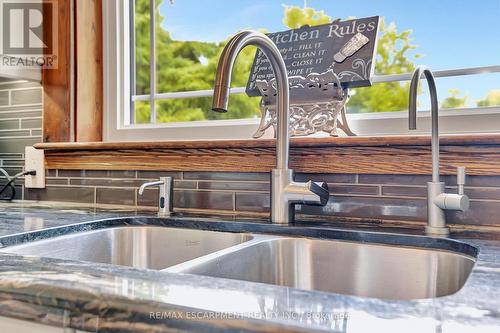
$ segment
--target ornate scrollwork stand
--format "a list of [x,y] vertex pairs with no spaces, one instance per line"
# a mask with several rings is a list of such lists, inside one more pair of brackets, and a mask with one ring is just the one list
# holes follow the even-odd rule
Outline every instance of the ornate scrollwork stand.
[[[342,130],[346,135],[356,136],[349,128],[346,117],[346,105],[349,99],[348,89],[341,86],[339,78],[331,69],[326,72],[321,74],[311,73],[307,77],[297,76],[289,77],[290,87],[290,136],[305,136],[321,132],[325,132],[332,136],[338,136],[338,129]],[[260,108],[261,110],[261,121],[258,129],[252,137],[257,138],[262,137],[268,128],[273,127],[274,131],[274,135],[276,135],[276,85],[275,78],[269,82],[262,80],[257,80],[256,84],[262,96]]]

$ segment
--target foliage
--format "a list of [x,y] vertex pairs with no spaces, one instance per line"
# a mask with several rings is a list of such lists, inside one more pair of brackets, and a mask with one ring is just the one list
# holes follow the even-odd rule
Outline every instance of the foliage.
[[[380,23],[380,30],[377,49],[377,57],[375,65],[375,73],[380,74],[398,74],[410,72],[414,71],[414,66],[413,62],[408,55],[408,51],[416,48],[416,46],[411,44],[411,30],[407,30],[402,32],[398,32],[395,23],[385,24],[383,18]],[[409,90],[409,83],[390,82],[388,83],[378,84],[368,88],[361,88],[351,91],[352,96],[349,102],[348,107],[349,112],[370,112],[399,111],[408,108]],[[289,28],[298,28],[306,24],[312,26],[328,23],[332,21],[331,17],[325,14],[324,10],[316,10],[309,7],[285,6],[285,16],[283,22]],[[415,60],[420,55],[414,55]]]
[[491,90],[484,99],[477,102],[477,106],[479,107],[498,106],[500,105],[500,90]]
[[290,29],[297,29],[307,25],[311,26],[315,26],[323,24],[327,24],[331,22],[331,18],[322,10],[316,10],[312,8],[305,6],[303,8],[296,6],[292,6],[284,5],[284,13],[283,24]]
[[460,95],[460,90],[458,89],[451,89],[449,90],[450,96],[444,99],[441,104],[441,108],[458,108],[465,107],[469,96],[465,95],[462,97],[458,96]]
[[[156,24],[157,52],[157,93],[212,89],[218,58],[227,41],[211,43],[192,41],[176,41],[171,38],[170,34],[161,27],[164,18],[157,9]],[[245,95],[231,95],[229,113],[219,114],[211,111],[211,98],[170,99],[157,101],[157,121],[162,122],[203,120],[208,119],[232,119],[258,117],[260,113],[259,108],[259,97],[250,98]],[[387,25],[381,20],[375,72],[381,74],[396,74],[410,72],[414,69],[413,63],[407,52],[415,48],[411,43],[411,30],[398,32],[395,23]],[[376,84],[369,88],[359,88],[355,90],[349,104],[349,112],[365,112],[398,111],[407,108],[408,98],[408,83],[395,83]],[[149,94],[149,0],[136,0],[136,19],[135,23],[136,35],[136,95]],[[306,25],[314,26],[331,22],[331,18],[322,10],[316,10],[307,6],[301,7],[284,5],[284,14],[283,23],[288,28],[296,28]],[[232,82],[233,86],[245,86],[255,52],[253,48],[246,48],[240,55],[234,70]],[[150,113],[149,102],[140,102],[135,104],[135,119],[137,123],[148,123]],[[157,8],[163,4],[164,0],[155,0]]]
[[[168,32],[160,26],[165,18],[156,9],[157,69],[157,92],[170,92],[212,89],[218,58],[227,41],[216,43],[208,43],[193,41],[174,41]],[[156,102],[157,112],[157,121],[162,122],[203,120],[210,119],[228,119],[257,117],[259,113],[259,98],[250,98],[245,95],[232,95],[229,113],[219,114],[210,111],[211,97],[184,99],[161,100]],[[413,60],[420,56],[409,57],[408,52],[417,47],[411,44],[411,29],[399,33],[394,23],[386,24],[381,20],[375,68],[376,74],[397,74],[411,72],[414,68]],[[349,112],[368,112],[399,111],[407,108],[409,83],[392,82],[381,84],[376,84],[369,88],[359,88],[351,91],[352,96],[348,106]],[[149,68],[149,21],[149,0],[135,0],[136,8],[135,28],[136,32],[136,95],[146,95],[150,93]],[[331,22],[331,18],[324,11],[305,6],[301,7],[284,5],[283,23],[288,28],[299,28],[305,25],[314,26]],[[255,51],[251,48],[246,48],[239,57],[233,73],[233,86],[245,86]],[[458,90],[452,89],[449,96],[441,104],[441,108],[453,108],[465,106],[468,96],[461,97]],[[148,124],[150,115],[149,102],[135,102],[135,122]],[[500,105],[500,90],[491,90],[484,99],[477,102],[477,106],[487,106]],[[157,9],[165,0],[155,0]]]
[[[164,0],[155,0],[156,7],[157,69],[157,93],[209,89],[213,87],[215,73],[219,56],[227,40],[219,43],[210,43],[194,41],[175,41],[166,30],[162,28],[162,22],[166,19],[160,13],[159,7],[164,4]],[[250,98],[243,94],[230,96],[229,113],[221,114],[210,111],[211,105],[211,97],[182,99],[160,100],[156,102],[158,122],[186,121],[216,119],[227,119],[259,117],[259,97]],[[375,67],[375,74],[398,74],[412,72],[414,68],[414,62],[420,55],[409,56],[416,47],[412,43],[411,30],[398,31],[395,23],[387,23],[381,20]],[[349,112],[368,112],[399,111],[408,108],[408,99],[409,83],[391,82],[351,90],[351,98],[348,105]],[[149,0],[135,0],[136,12],[135,22],[136,48],[135,56],[136,64],[136,95],[146,95],[150,93],[149,68]],[[331,17],[322,10],[317,10],[306,5],[304,7],[283,5],[284,10],[283,21],[285,27],[294,29],[306,25],[314,26],[331,22]],[[240,55],[234,69],[232,82],[233,86],[245,86],[255,52],[254,48],[246,48]],[[443,108],[465,106],[468,96],[460,96],[459,90],[450,90],[450,95],[441,103]],[[135,122],[148,124],[150,115],[149,102],[135,102]],[[478,106],[500,105],[500,90],[493,90],[482,100],[477,102]]]
[[[219,56],[226,42],[216,43],[209,43],[193,41],[176,41],[171,38],[170,34],[161,27],[164,18],[157,9],[156,22],[157,86],[157,93],[170,92],[177,92],[209,89],[213,88],[214,78]],[[244,95],[231,95],[231,111],[222,115],[211,111],[211,97],[180,99],[160,100],[156,102],[157,116],[157,122],[188,121],[214,119],[224,119],[247,118],[259,115],[259,98],[250,98]],[[135,21],[136,37],[136,95],[149,94],[150,90],[149,70],[150,56],[149,46],[150,41],[149,30],[149,0],[136,0],[136,17]],[[239,56],[233,72],[232,86],[245,86],[255,52],[254,48],[246,48]],[[149,123],[150,107],[149,102],[140,102],[135,104],[135,122],[140,123]],[[162,4],[164,0],[156,0],[157,8]]]
[[[412,72],[415,67],[413,61],[408,55],[407,52],[416,48],[416,46],[411,44],[411,30],[406,30],[402,32],[398,32],[395,23],[386,24],[382,18],[379,29],[380,29],[377,50],[377,56],[375,66],[375,73],[384,75],[391,74],[399,74]],[[409,82],[389,82],[374,85],[368,88],[361,88],[355,89],[354,94],[348,104],[348,110],[351,112],[373,112],[400,111],[408,108],[409,92]],[[421,56],[414,55],[415,60]]]

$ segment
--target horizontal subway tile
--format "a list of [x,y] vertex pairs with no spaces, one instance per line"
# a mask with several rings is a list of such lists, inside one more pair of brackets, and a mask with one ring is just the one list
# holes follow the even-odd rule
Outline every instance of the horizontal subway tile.
[[2,106],[9,105],[9,92],[7,91],[0,91],[0,105]]
[[[16,186],[20,186],[24,184],[24,179],[22,176],[14,181],[14,185]],[[2,178],[0,178],[0,186],[4,186],[8,182],[7,178],[3,177],[3,173],[2,176]]]
[[[0,131],[0,137],[11,137],[30,136],[31,134],[32,133],[28,130],[8,130],[4,131]],[[15,140],[17,139],[13,139],[11,140]]]
[[[138,188],[147,181],[143,179],[125,178],[119,179],[121,178],[74,178],[70,179],[70,185],[81,186],[86,186],[109,187],[133,187]],[[174,188],[189,189],[196,189],[197,187],[196,182],[192,181],[180,181],[174,180]],[[59,176],[61,177],[61,173]]]
[[48,201],[52,201],[73,202],[90,204],[94,203],[94,188],[62,187],[47,187],[44,189],[25,189],[25,200]]
[[109,170],[59,170],[58,177],[66,177],[71,178],[75,177],[86,178],[135,178],[137,172],[133,171]]
[[42,127],[42,119],[40,118],[38,119],[21,119],[21,128],[26,129],[24,128],[28,128],[32,129],[35,128],[37,129]]
[[0,90],[16,89],[27,88],[34,88],[41,87],[41,85],[39,82],[33,81],[27,81],[23,82],[17,82],[7,83],[0,85]]
[[[487,187],[479,188],[471,188],[466,186],[464,191],[465,191],[466,196],[467,194],[471,199],[480,200],[500,200],[500,188]],[[496,204],[498,205],[498,213],[500,213],[500,202]],[[457,188],[454,188],[449,191],[451,192],[455,192]]]
[[[467,175],[466,180],[466,185],[470,186],[479,187],[500,187],[500,176],[487,176],[471,175]],[[447,185],[452,186],[456,185],[456,175],[447,175],[442,177],[442,181],[445,181]]]
[[385,186],[382,186],[382,195],[385,196],[394,196],[417,197],[421,197],[425,198],[427,195],[427,188],[424,186],[420,187],[414,186],[394,186],[389,185]]
[[469,210],[465,212],[457,211],[446,211],[447,222],[455,224],[478,225],[500,225],[500,203],[491,201],[471,201]]
[[96,188],[96,204],[106,204],[129,205],[135,205],[136,189],[127,189],[105,188]]
[[294,178],[296,181],[303,182],[311,180],[314,181],[321,181],[329,183],[356,183],[356,175],[352,174],[327,174],[305,173],[296,173]]
[[230,192],[220,192],[200,191],[178,190],[174,192],[174,207],[182,208],[201,209],[224,210],[233,210],[233,194]]
[[[427,198],[427,187],[425,186],[420,187],[406,186],[382,186],[382,194],[385,196],[397,196],[414,197],[418,197]],[[473,188],[465,186],[465,193],[472,199],[495,200],[500,200],[500,188],[488,187],[481,187],[483,188],[475,187]],[[453,186],[447,186],[445,190],[449,193],[454,193],[458,190]]]
[[46,184],[51,185],[67,185],[69,184],[69,180],[66,178],[56,178],[46,177]]
[[255,191],[270,192],[270,183],[256,182],[232,182],[226,181],[228,182],[221,181],[213,182],[199,181],[198,186],[199,189],[224,190],[231,190],[235,191],[239,190],[244,191]]
[[270,181],[270,173],[246,173],[224,172],[184,172],[184,179],[207,180],[223,180],[246,181]]
[[[158,206],[159,194],[159,190],[156,188],[149,188],[144,191],[143,195],[137,195],[137,206],[152,206],[154,207]],[[183,200],[185,205],[181,208],[201,208],[197,200],[193,200],[193,198],[187,198],[183,191],[176,187],[178,189],[174,191],[174,202],[177,208],[179,204],[179,200]],[[225,205],[222,209],[228,210],[232,210],[232,196],[231,200],[226,203],[231,204],[231,207]],[[229,200],[226,196],[223,200]]]
[[[424,186],[432,180],[430,175],[359,175],[359,183],[364,184],[379,184],[386,185],[384,184],[395,185],[420,185]],[[467,185],[481,187],[500,187],[500,176],[488,176],[468,175],[466,181]],[[446,185],[452,186],[456,185],[456,175],[442,175],[440,180],[446,183]]]
[[108,187],[140,187],[144,182],[143,180],[133,179],[125,179],[95,178],[75,178],[70,180],[70,184],[73,185],[89,186]]
[[3,111],[1,107],[0,108],[0,119],[13,118],[20,119],[24,118],[39,117],[42,115],[42,110],[25,111],[24,109],[17,111],[15,110],[19,108],[11,107]]
[[270,212],[270,195],[262,193],[236,193],[236,211],[259,212]]
[[172,177],[175,179],[180,179],[182,178],[182,174],[181,172],[177,172],[157,171],[138,171],[138,173],[137,178],[146,179],[157,179],[161,177]]
[[25,163],[23,159],[16,160],[12,159],[4,159],[3,161],[3,165],[4,167],[9,166],[15,167],[17,166],[21,167],[25,165]]
[[[3,167],[3,168],[11,177],[23,171],[23,168],[19,166],[15,166],[17,167]],[[4,177],[3,173],[0,173],[0,177]]]
[[12,90],[11,93],[11,105],[36,104],[41,103],[42,101],[42,89],[40,88],[32,88],[34,89]]
[[0,158],[1,160],[8,159],[23,159],[24,157],[22,153],[2,153],[4,152],[0,153]]
[[137,205],[140,206],[158,206],[159,196],[159,190],[156,188],[147,188],[142,195],[139,195],[139,193],[137,193]]
[[426,199],[406,199],[363,197],[351,197],[331,196],[329,202],[325,207],[315,206],[299,205],[299,213],[315,215],[332,215],[350,217],[381,219],[392,219],[417,221],[426,220],[427,212]]
[[328,186],[331,194],[340,194],[363,195],[371,195],[376,196],[379,194],[379,190],[378,186],[358,185],[345,185],[333,184],[329,184]]
[[36,137],[41,137],[42,135],[42,130],[36,129],[31,129],[31,136]]
[[431,175],[402,175],[398,174],[392,175],[380,175],[372,174],[370,175],[364,174],[359,175],[359,184],[379,184],[412,185],[424,185],[431,180]]
[[176,180],[174,178],[174,189],[196,189],[197,187],[197,183],[196,181],[192,181]]
[[11,138],[13,139],[0,138],[0,151],[3,153],[20,153],[25,151],[25,147],[28,146],[32,146],[35,144],[40,142],[40,138],[36,138],[32,137],[34,138]]
[[0,121],[0,130],[11,129],[19,129],[20,127],[19,121],[18,119],[14,119],[12,120],[4,120]]
[[[129,179],[125,178],[121,179],[113,178],[74,178],[70,180],[70,184],[73,185],[87,186],[108,187],[133,187],[138,188],[147,181],[143,179]],[[192,189],[196,189],[196,182],[188,181],[174,181],[174,188]]]

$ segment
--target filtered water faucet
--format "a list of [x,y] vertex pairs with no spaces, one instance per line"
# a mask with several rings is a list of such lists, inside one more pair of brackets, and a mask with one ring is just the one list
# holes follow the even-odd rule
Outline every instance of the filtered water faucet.
[[439,110],[436,85],[432,72],[424,66],[420,66],[415,69],[410,86],[409,111],[409,130],[416,130],[417,114],[417,102],[418,88],[421,77],[425,75],[428,84],[431,101],[431,107],[432,129],[431,133],[432,165],[432,181],[427,183],[427,190],[428,222],[426,228],[426,233],[430,235],[449,236],[449,229],[446,225],[445,210],[455,210],[466,211],[469,207],[469,200],[468,196],[464,194],[464,189],[466,174],[464,167],[457,167],[457,180],[458,194],[445,193],[445,183],[440,181],[440,170],[439,117]]

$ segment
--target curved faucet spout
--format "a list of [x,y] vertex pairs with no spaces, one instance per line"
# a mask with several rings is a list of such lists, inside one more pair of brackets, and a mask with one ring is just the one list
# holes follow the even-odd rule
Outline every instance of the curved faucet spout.
[[150,182],[142,184],[139,189],[138,193],[139,195],[143,195],[144,192],[147,187],[157,186],[165,184],[164,183],[164,181],[157,181],[155,182]]
[[230,89],[231,76],[234,64],[239,53],[243,48],[249,45],[257,46],[266,56],[276,77],[277,103],[277,134],[276,143],[277,163],[271,174],[271,222],[280,224],[293,223],[295,213],[295,204],[304,204],[327,205],[329,194],[326,184],[317,184],[312,182],[300,183],[294,181],[293,172],[288,166],[289,152],[289,84],[285,63],[279,50],[271,39],[262,33],[254,31],[243,31],[232,38],[225,47],[220,58],[215,81],[213,101],[213,110],[219,112],[227,112]]
[[277,140],[276,144],[277,154],[277,163],[276,168],[284,170],[288,169],[289,143],[289,117],[288,113],[289,107],[289,84],[286,66],[278,48],[270,38],[260,32],[254,31],[243,31],[234,36],[227,44],[222,53],[219,62],[215,81],[212,110],[219,112],[227,112],[230,89],[231,76],[235,61],[240,51],[246,46],[251,45],[258,47],[266,56],[270,63],[276,78],[277,90]]
[[417,114],[417,100],[419,83],[422,76],[424,74],[428,84],[431,101],[432,140],[431,138],[432,146],[432,182],[440,182],[439,165],[439,113],[439,109],[436,85],[433,74],[430,69],[424,66],[418,66],[415,71],[412,78],[410,87],[409,108],[409,130],[416,130]]
[[447,236],[449,233],[449,229],[446,225],[446,221],[445,210],[457,210],[466,211],[469,207],[469,198],[464,194],[465,174],[465,168],[457,167],[457,184],[459,187],[458,194],[445,193],[445,182],[440,182],[439,143],[439,117],[438,113],[439,109],[438,102],[436,84],[432,72],[424,66],[421,66],[416,69],[412,78],[410,88],[409,111],[409,129],[416,129],[416,122],[418,86],[421,76],[425,75],[428,84],[431,101],[432,140],[432,182],[427,182],[427,210],[428,222],[426,228],[427,235]]

